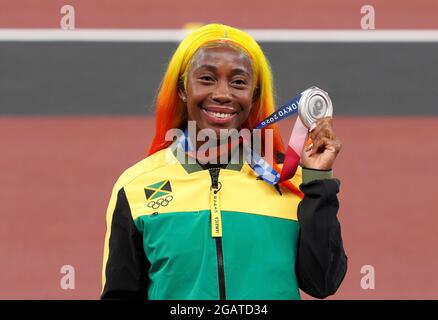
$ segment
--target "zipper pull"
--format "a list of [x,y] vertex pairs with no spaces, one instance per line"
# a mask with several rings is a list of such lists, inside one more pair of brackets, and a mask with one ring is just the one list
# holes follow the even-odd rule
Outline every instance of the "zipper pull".
[[220,206],[220,194],[219,192],[221,188],[221,184],[218,180],[220,168],[211,168],[209,170],[211,178],[210,197],[211,221],[211,227],[212,237],[216,238],[218,237],[222,237],[222,226]]

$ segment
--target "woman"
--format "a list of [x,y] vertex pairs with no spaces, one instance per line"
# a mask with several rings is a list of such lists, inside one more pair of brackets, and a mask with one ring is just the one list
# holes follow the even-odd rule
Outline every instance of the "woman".
[[[242,157],[234,164],[228,155],[226,163],[217,164],[224,140],[230,155],[242,154],[245,145],[241,140],[231,148],[228,139],[218,141],[218,154],[209,150],[202,159],[197,156],[202,143],[190,137],[187,128],[189,123],[195,123],[196,133],[207,131],[217,133],[225,129],[250,130],[274,111],[272,80],[269,64],[257,43],[246,33],[224,25],[210,24],[192,32],[181,42],[170,62],[157,97],[156,132],[147,157],[123,173],[115,185],[107,213],[107,231],[105,243],[102,298],[181,299],[300,299],[299,288],[314,297],[323,298],[335,293],[347,270],[347,258],[344,252],[339,223],[337,219],[339,181],[332,178],[331,169],[341,146],[333,131],[331,119],[325,118],[318,121],[310,134],[313,145],[302,152],[302,165],[293,178],[274,187],[262,180]],[[283,148],[278,128],[272,124],[274,169],[280,170]],[[179,139],[165,139],[170,129],[186,129]],[[262,146],[267,144],[266,138],[262,137]],[[183,149],[184,157],[176,154]]]

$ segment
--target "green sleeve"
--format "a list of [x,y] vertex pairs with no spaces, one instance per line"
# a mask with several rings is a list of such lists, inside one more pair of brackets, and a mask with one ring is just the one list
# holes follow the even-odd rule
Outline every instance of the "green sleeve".
[[314,180],[330,179],[333,178],[333,174],[332,170],[323,170],[304,168],[303,166],[302,171],[302,181],[303,183],[307,183]]

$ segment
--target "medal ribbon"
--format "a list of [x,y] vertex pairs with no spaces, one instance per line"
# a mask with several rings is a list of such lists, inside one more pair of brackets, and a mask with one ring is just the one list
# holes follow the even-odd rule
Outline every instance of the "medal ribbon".
[[[240,137],[244,150],[243,154],[246,161],[257,175],[265,181],[272,185],[275,185],[282,181],[287,180],[293,177],[299,164],[302,151],[307,137],[308,129],[302,122],[299,117],[297,117],[287,148],[284,163],[280,174],[265,160],[256,152],[250,148],[245,138]],[[289,117],[298,113],[298,104],[302,95],[299,94],[270,115],[256,126],[256,129],[262,129],[272,124]],[[196,158],[196,151],[194,146],[188,136],[188,130],[187,127],[177,141],[177,147],[181,149],[193,158]],[[228,138],[224,141],[228,143]]]
[[[300,117],[297,117],[288,144],[282,169],[278,179],[277,183],[290,179],[294,176],[300,161],[301,155],[306,139],[307,139],[308,129],[301,121]],[[299,102],[302,96],[301,92],[291,100],[262,121],[255,127],[258,129],[262,129],[274,123],[298,113]],[[275,170],[271,167],[274,172]]]

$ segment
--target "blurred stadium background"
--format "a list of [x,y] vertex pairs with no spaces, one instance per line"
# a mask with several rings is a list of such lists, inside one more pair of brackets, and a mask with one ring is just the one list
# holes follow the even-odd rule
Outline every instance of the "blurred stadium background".
[[[272,64],[277,90],[277,104],[282,103],[313,84],[327,90],[334,102],[336,130],[344,145],[335,168],[335,175],[342,181],[340,217],[350,270],[334,299],[438,299],[438,254],[438,205],[436,201],[438,110],[438,1],[386,1],[321,0],[303,1],[281,0],[272,2],[234,1],[163,0],[63,1],[0,0],[0,255],[0,299],[95,299],[99,297],[106,208],[113,184],[122,171],[143,157],[153,134],[153,100],[168,60],[177,44],[175,39],[138,38],[130,41],[124,38],[134,29],[145,29],[157,36],[198,24],[218,22],[250,30],[267,30],[267,36],[260,43]],[[68,3],[75,8],[75,31],[63,31],[66,38],[49,39],[44,30],[60,30],[60,8]],[[89,29],[120,30],[126,32],[107,40],[96,36],[84,41],[68,38],[75,32]],[[75,290],[63,290],[60,285],[62,265],[72,265],[75,269]],[[361,289],[361,268],[364,264],[375,267],[375,290]],[[279,30],[303,31],[313,29],[317,36],[312,40],[294,37],[279,42],[276,36]],[[372,5],[375,10],[375,30],[361,30],[362,5]],[[290,133],[293,119],[281,123],[285,139]],[[356,30],[349,37],[341,38],[339,31]],[[379,38],[381,30],[390,31],[385,38]],[[428,40],[421,40],[424,34],[432,35]],[[329,40],[326,32],[335,31]],[[362,40],[365,33],[372,39]]]

